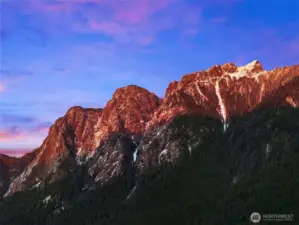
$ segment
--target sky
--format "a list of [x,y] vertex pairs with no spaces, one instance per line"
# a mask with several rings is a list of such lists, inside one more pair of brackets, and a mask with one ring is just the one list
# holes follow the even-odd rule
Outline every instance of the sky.
[[47,135],[49,126],[59,117],[64,115],[68,108],[76,105],[99,108],[104,106],[117,88],[132,84],[142,86],[162,98],[169,83],[174,80],[178,80],[186,73],[207,69],[213,65],[231,62],[241,66],[257,59],[262,63],[265,69],[297,64],[299,63],[299,0],[293,0],[124,0],[0,0],[0,42],[0,152],[12,155],[19,155],[39,146]]

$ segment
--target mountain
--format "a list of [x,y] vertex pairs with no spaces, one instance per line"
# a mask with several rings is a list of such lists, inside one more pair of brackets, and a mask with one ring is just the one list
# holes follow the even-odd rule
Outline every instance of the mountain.
[[238,67],[231,63],[214,66],[208,70],[195,73],[187,74],[178,82],[171,82],[166,91],[165,98],[161,106],[155,114],[155,118],[151,121],[148,126],[154,126],[158,123],[163,123],[170,120],[177,115],[193,114],[206,116],[207,115],[227,121],[230,117],[240,115],[250,112],[256,108],[268,104],[268,98],[271,98],[269,106],[272,107],[287,105],[297,107],[299,102],[298,86],[299,78],[299,65],[276,69],[269,71],[264,71],[261,63],[255,60],[247,65]]
[[[110,224],[236,224],[247,224],[251,212],[258,211],[262,213],[298,213],[299,198],[296,188],[299,183],[297,176],[299,161],[299,65],[280,68],[269,71],[264,70],[260,62],[254,61],[246,65],[238,67],[231,63],[214,66],[207,70],[185,75],[180,81],[171,82],[166,90],[165,97],[161,99],[143,88],[133,85],[117,89],[111,99],[103,109],[86,109],[77,106],[70,109],[50,127],[48,136],[39,148],[21,158],[16,158],[0,155],[0,193],[3,197],[0,201],[0,224]],[[274,196],[280,196],[276,202]]]
[[37,150],[38,154],[26,168],[13,179],[7,192],[6,196],[10,194],[27,188],[37,184],[41,181],[45,180],[51,173],[55,173],[61,162],[67,159],[71,163],[76,164],[79,157],[95,151],[112,132],[120,132],[128,134],[130,133],[138,135],[142,134],[145,128],[145,124],[149,121],[154,111],[159,105],[160,99],[153,94],[142,88],[133,85],[116,90],[112,98],[107,104],[104,109],[84,109],[81,107],[73,107],[68,110],[64,117],[57,119],[54,124],[50,127],[49,134],[39,149]]

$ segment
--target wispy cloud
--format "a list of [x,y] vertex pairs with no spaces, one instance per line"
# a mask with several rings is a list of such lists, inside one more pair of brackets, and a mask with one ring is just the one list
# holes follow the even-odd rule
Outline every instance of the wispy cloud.
[[45,123],[41,123],[39,124],[35,127],[30,130],[30,132],[37,132],[44,133],[48,133],[48,131],[50,127],[52,124],[51,122],[43,122]]
[[[62,0],[46,1],[27,0],[25,8],[25,3],[21,1],[17,3],[13,3],[10,7],[14,7],[19,11],[31,16],[39,27],[41,29],[43,29],[68,32],[68,30],[76,31],[80,33],[84,32],[99,33],[107,36],[117,41],[129,43],[134,42],[138,43],[142,45],[147,45],[155,41],[157,34],[162,31],[169,30],[174,28],[183,30],[185,26],[194,25],[197,23],[200,17],[200,13],[195,7],[180,0],[132,0],[122,1],[90,0],[60,1]],[[186,10],[189,13],[182,13]],[[46,23],[46,27],[42,25]]]
[[0,122],[3,123],[14,123],[25,124],[32,123],[36,121],[36,118],[28,116],[21,115],[9,114],[4,114],[0,113]]
[[12,78],[27,77],[32,75],[33,73],[31,71],[19,70],[13,70],[5,69],[1,69],[0,72],[0,77],[5,78]]
[[9,90],[10,86],[16,83],[18,83],[22,81],[32,75],[32,72],[23,70],[16,70],[18,71],[13,70],[3,69],[1,67],[0,74],[0,94],[5,92]]
[[41,145],[48,132],[51,123],[46,122],[48,123],[43,123],[37,124],[34,126],[28,127],[26,128],[22,126],[1,127],[0,132],[0,148],[4,149],[11,148],[18,149],[20,148],[33,149]]
[[4,82],[2,81],[0,81],[0,94],[4,92],[5,92],[6,88]]
[[0,139],[1,141],[5,141],[9,140],[8,141],[24,139],[25,137],[23,133],[22,133],[18,127],[14,126],[15,127],[12,127],[8,129],[2,129],[0,132]]

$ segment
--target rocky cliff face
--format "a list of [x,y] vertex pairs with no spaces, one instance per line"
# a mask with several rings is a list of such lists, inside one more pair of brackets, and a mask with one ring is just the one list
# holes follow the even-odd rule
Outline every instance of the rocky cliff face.
[[287,105],[298,107],[298,89],[299,65],[281,68],[270,71],[265,71],[259,61],[253,61],[247,65],[238,67],[231,63],[228,63],[221,66],[214,66],[208,70],[184,75],[181,81],[172,82],[167,89],[163,102],[148,125],[149,130],[157,124],[162,124],[179,115],[207,115],[227,121],[233,116],[240,115],[250,112],[260,105],[264,106],[268,105],[272,106]]
[[[64,212],[70,217],[81,210],[80,204],[100,204],[104,211],[111,206],[116,213],[111,204],[120,205],[135,201],[129,208],[136,210],[142,210],[138,201],[144,201],[153,204],[147,196],[158,201],[152,191],[157,189],[167,199],[173,196],[163,192],[163,185],[169,187],[173,195],[184,194],[179,198],[178,207],[185,201],[192,201],[193,195],[189,193],[210,189],[209,195],[220,196],[225,189],[214,189],[210,186],[221,186],[229,188],[248,173],[258,173],[265,163],[271,165],[285,158],[292,157],[298,153],[298,117],[299,95],[299,65],[266,71],[257,60],[247,65],[238,67],[231,63],[215,66],[207,70],[185,75],[181,80],[170,83],[162,100],[145,89],[132,85],[116,90],[112,98],[103,109],[85,109],[81,107],[72,107],[51,126],[48,136],[39,148],[19,159],[0,156],[0,195],[4,194],[5,199],[3,207],[13,207],[14,199],[26,192],[30,192],[29,196],[42,195],[52,195],[53,205],[49,203],[49,207],[54,207],[56,213],[65,207],[66,201],[77,210]],[[104,195],[119,192],[116,203],[110,204]],[[120,218],[127,224],[149,224],[146,220],[129,222],[120,214]],[[76,196],[61,197],[68,189],[81,196],[79,201]],[[193,180],[197,175],[200,180],[207,179],[207,184],[203,186]],[[89,203],[96,191],[100,196],[96,203]],[[189,203],[194,207],[204,207],[204,205]],[[62,183],[66,185],[65,189],[56,188]],[[36,212],[44,210],[44,206],[39,206]],[[55,190],[49,194],[50,186]],[[293,111],[289,113],[280,108]],[[204,196],[195,194],[208,201]],[[143,209],[150,213],[152,209]],[[172,189],[173,185],[180,189]],[[114,224],[108,219],[109,225]],[[65,218],[57,216],[58,220]],[[57,221],[51,224],[61,224]],[[163,220],[164,224],[170,222]],[[186,174],[192,174],[191,178]],[[176,224],[174,220],[170,224]],[[213,175],[217,180],[212,179]]]

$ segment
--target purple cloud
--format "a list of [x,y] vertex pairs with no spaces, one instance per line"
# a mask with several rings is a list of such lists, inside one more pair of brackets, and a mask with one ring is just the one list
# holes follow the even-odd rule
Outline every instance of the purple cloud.
[[19,115],[9,114],[0,114],[0,119],[1,123],[17,123],[26,124],[35,122],[36,120],[35,118],[28,116]]
[[[75,31],[79,33],[101,33],[117,41],[129,43],[136,42],[142,45],[148,45],[155,41],[157,34],[162,31],[176,28],[182,31],[186,28],[190,29],[190,25],[194,30],[194,27],[198,27],[198,22],[200,19],[200,12],[199,8],[178,0],[145,0],[141,1],[137,0],[117,1],[98,0],[52,1],[51,2],[45,1],[30,0],[25,3],[14,3],[8,6],[17,8],[17,10],[33,17],[37,24],[41,27],[45,24],[47,24],[44,29],[55,31]],[[182,13],[187,10],[189,13]]]

